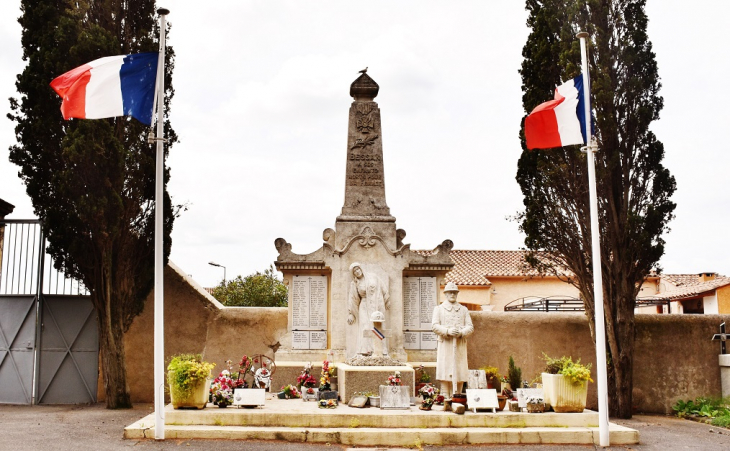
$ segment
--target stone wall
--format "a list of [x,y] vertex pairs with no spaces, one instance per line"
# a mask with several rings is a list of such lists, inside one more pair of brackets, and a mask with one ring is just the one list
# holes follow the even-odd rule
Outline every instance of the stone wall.
[[[639,392],[637,409],[642,412],[672,413],[671,406],[679,399],[693,399],[698,396],[719,395],[721,391],[720,372],[718,364],[719,343],[709,340],[722,321],[730,322],[730,315],[638,315],[637,320],[634,378],[635,390]],[[165,348],[167,356],[182,352],[202,353],[206,360],[216,363],[216,373],[221,370],[227,359],[237,362],[243,354],[273,354],[271,347],[287,332],[287,308],[224,307],[172,264],[165,272]],[[554,357],[569,355],[595,367],[595,349],[591,340],[587,319],[583,313],[482,312],[470,312],[475,328],[468,345],[470,369],[488,365],[497,367],[506,375],[509,356],[513,356],[517,366],[522,367],[523,379],[533,380],[543,368],[542,355],[543,351]],[[153,294],[148,297],[144,312],[136,319],[125,337],[129,382],[133,402],[153,402]],[[276,387],[293,382],[301,368],[295,366],[274,377]],[[596,383],[589,385],[589,408],[596,408]],[[103,400],[103,387],[100,379],[99,397]]]

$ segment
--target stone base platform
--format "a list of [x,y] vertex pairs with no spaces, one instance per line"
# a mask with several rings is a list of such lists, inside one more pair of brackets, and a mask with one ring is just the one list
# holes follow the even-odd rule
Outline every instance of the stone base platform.
[[[356,446],[372,446],[411,447],[420,445],[481,444],[598,444],[598,414],[592,411],[575,414],[499,412],[495,414],[487,411],[468,412],[463,415],[443,411],[442,406],[434,406],[433,411],[422,411],[414,406],[407,411],[381,410],[377,408],[351,408],[343,404],[334,409],[320,409],[315,402],[305,402],[299,399],[281,400],[267,393],[266,406],[259,408],[249,409],[230,407],[222,409],[210,404],[203,410],[175,410],[168,404],[165,413],[165,437],[171,439],[283,440],[297,442],[334,443]],[[154,439],[154,413],[125,428],[124,437],[132,439]],[[617,425],[610,424],[610,440],[612,445],[639,443],[638,431]]]

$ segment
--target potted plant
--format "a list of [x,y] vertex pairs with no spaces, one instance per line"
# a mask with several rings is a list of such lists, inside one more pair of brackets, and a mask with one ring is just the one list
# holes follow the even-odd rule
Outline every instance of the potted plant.
[[522,375],[521,368],[516,366],[514,360],[510,355],[508,365],[508,379],[510,386],[511,390],[514,392],[522,386]]
[[573,362],[571,357],[552,358],[543,353],[546,364],[545,371],[542,375],[543,391],[546,404],[550,405],[554,411],[559,413],[582,412],[585,408],[587,397],[587,383],[592,382],[590,368],[591,364],[585,365],[581,364],[579,359]]
[[439,390],[430,384],[426,384],[421,388],[419,389],[419,393],[422,397],[421,406],[419,406],[419,410],[431,410],[436,398],[439,394]]
[[201,409],[205,407],[208,400],[208,381],[210,377],[210,372],[214,368],[214,364],[202,361],[202,356],[199,354],[180,354],[173,356],[168,366],[168,382],[170,390],[171,401],[173,408],[178,409],[182,407],[190,407]]
[[424,365],[420,365],[419,367],[415,369],[416,375],[416,393],[420,393],[421,388],[423,388],[426,384],[430,383],[431,379],[430,375],[426,371]]
[[487,388],[492,389],[497,389],[498,393],[501,389],[500,384],[500,375],[497,367],[490,366],[486,366],[481,368],[485,373],[487,384]]

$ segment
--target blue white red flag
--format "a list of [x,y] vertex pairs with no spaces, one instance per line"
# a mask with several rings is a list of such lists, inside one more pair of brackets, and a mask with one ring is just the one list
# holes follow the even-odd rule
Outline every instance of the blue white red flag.
[[151,125],[152,119],[158,60],[158,52],[112,56],[101,58],[76,68],[54,79],[49,85],[62,97],[61,110],[64,118],[95,119],[130,115],[145,125]]
[[381,340],[383,340],[385,337],[383,333],[377,329],[378,328],[373,327],[373,332],[376,336],[378,338]]
[[534,108],[525,121],[525,128],[526,144],[528,149],[544,149],[585,143],[585,118],[583,84],[583,77],[580,75],[557,87],[555,91],[554,100],[543,103]]

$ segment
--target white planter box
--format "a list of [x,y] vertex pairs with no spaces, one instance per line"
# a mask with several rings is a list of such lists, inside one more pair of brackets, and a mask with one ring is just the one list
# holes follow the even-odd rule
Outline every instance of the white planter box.
[[554,411],[560,413],[568,413],[583,412],[587,399],[587,382],[582,386],[572,384],[568,378],[559,374],[554,374],[542,373],[543,391],[545,404],[551,405]]
[[211,380],[207,379],[200,382],[194,386],[190,394],[187,398],[177,399],[175,395],[176,390],[170,388],[170,399],[174,409],[178,409],[182,407],[187,407],[201,409],[205,408],[208,401],[209,391]]

